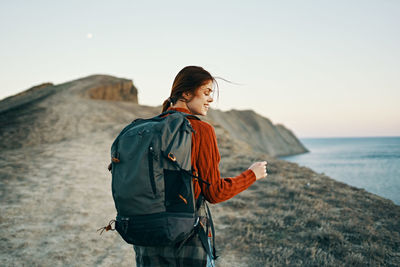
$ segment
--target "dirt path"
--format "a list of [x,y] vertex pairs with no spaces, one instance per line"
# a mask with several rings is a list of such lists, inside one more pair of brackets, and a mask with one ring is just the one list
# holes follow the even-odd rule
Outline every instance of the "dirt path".
[[114,232],[108,232],[100,236],[95,230],[103,226],[116,215],[110,189],[110,176],[107,169],[109,148],[105,139],[111,141],[109,135],[96,133],[94,136],[35,147],[3,152],[0,157],[0,186],[1,190],[0,227],[1,244],[0,262],[7,266],[20,266],[28,264],[34,266],[108,266],[112,265],[127,266],[134,266],[134,253],[132,247],[128,245]]

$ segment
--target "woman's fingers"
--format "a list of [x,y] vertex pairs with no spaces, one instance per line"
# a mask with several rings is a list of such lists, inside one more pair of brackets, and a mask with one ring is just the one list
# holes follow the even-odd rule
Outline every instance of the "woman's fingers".
[[263,162],[256,162],[252,164],[249,168],[250,169],[255,173],[256,177],[256,179],[259,179],[263,178],[267,176],[266,168],[267,162],[265,161],[261,161]]

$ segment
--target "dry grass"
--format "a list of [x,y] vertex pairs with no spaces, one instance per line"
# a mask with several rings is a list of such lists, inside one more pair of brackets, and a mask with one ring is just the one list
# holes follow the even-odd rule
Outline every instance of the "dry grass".
[[[400,207],[395,205],[390,201],[379,197],[359,189],[348,186],[295,164],[269,158],[270,175],[266,179],[258,181],[249,189],[232,199],[218,205],[213,205],[217,230],[217,244],[220,250],[221,256],[220,265],[228,265],[224,260],[224,254],[234,253],[238,263],[244,258],[249,266],[400,266]],[[233,172],[226,171],[225,175],[234,175]]]

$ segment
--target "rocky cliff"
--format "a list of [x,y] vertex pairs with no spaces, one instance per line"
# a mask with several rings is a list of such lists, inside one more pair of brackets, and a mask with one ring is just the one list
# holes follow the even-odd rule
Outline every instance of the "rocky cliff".
[[210,122],[219,124],[229,132],[233,138],[237,139],[250,145],[252,149],[273,156],[283,156],[297,154],[307,152],[307,150],[296,137],[293,133],[282,125],[275,125],[268,119],[259,115],[251,110],[242,110],[244,111],[234,110],[224,112],[217,110],[212,110],[207,116]]
[[90,89],[86,90],[84,95],[88,96],[89,98],[96,99],[104,100],[123,101],[127,101],[132,102],[138,104],[138,97],[137,93],[138,93],[136,88],[131,80],[123,79],[119,79],[119,81],[114,80],[116,79],[103,79],[99,85],[91,87]]
[[[13,96],[0,101],[0,148],[9,149],[40,144],[56,142],[76,137],[82,134],[103,130],[107,127],[112,127],[113,123],[126,123],[127,117],[132,116],[132,112],[137,106],[137,90],[133,85],[132,81],[105,75],[94,75],[58,85],[48,84],[44,86],[35,87]],[[150,108],[142,107],[137,115],[149,115],[145,112]],[[156,112],[153,108],[151,114]],[[117,105],[114,100],[118,100]]]

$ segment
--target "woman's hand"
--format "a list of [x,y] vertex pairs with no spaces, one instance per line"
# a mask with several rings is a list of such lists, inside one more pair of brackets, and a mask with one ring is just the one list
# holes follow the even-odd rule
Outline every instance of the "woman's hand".
[[248,169],[250,169],[254,172],[256,176],[256,180],[263,178],[267,176],[266,168],[267,162],[265,161],[261,161],[263,162],[256,162],[251,165]]

